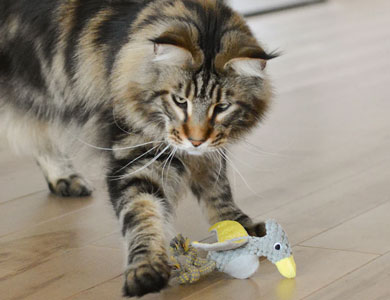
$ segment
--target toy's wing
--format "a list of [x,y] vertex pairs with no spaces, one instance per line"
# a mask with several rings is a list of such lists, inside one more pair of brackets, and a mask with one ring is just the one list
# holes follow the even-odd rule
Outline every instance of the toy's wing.
[[217,223],[211,227],[210,226],[209,232],[216,232],[218,243],[209,244],[196,242],[192,242],[193,247],[207,251],[219,251],[230,250],[238,248],[242,246],[247,243],[249,238],[248,234],[244,228],[241,224],[235,221],[226,220]]
[[225,220],[227,221],[222,221],[215,224],[211,227],[209,228],[209,232],[214,232],[216,233],[218,242],[223,242],[231,240],[237,243],[241,243],[239,238],[248,237],[248,233],[247,232],[241,224],[235,221]]
[[195,241],[191,243],[193,247],[206,251],[223,251],[235,249],[240,247],[244,245],[248,242],[248,237],[243,237],[241,238],[228,240],[223,242],[219,242],[211,244],[197,242]]

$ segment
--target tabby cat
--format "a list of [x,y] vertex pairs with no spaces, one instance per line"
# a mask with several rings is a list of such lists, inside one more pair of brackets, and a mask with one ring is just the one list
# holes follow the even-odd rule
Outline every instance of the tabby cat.
[[24,143],[24,148],[32,151],[47,180],[51,192],[60,196],[87,196],[92,192],[86,180],[77,172],[60,142],[63,129],[86,132],[86,136],[95,137],[93,146],[105,151],[108,163],[106,179],[112,205],[120,222],[127,249],[127,267],[125,272],[124,295],[129,296],[141,296],[147,293],[159,291],[167,285],[170,275],[166,244],[175,206],[188,187],[205,208],[210,224],[226,219],[239,221],[253,235],[263,235],[264,223],[255,224],[234,203],[227,175],[224,147],[240,139],[260,122],[267,108],[272,93],[265,69],[266,62],[275,56],[261,47],[242,18],[220,0],[0,0],[0,122],[10,137]]

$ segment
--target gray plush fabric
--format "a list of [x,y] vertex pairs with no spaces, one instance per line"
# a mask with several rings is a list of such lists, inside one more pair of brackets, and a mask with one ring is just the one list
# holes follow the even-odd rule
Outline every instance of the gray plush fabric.
[[[266,223],[266,228],[267,234],[263,237],[249,237],[249,240],[247,244],[237,249],[221,251],[210,251],[207,258],[216,262],[216,266],[219,271],[223,271],[225,265],[238,256],[251,254],[259,256],[266,256],[273,264],[292,255],[292,251],[286,234],[282,227],[274,220],[268,220]],[[279,244],[281,249],[277,250],[275,246]]]

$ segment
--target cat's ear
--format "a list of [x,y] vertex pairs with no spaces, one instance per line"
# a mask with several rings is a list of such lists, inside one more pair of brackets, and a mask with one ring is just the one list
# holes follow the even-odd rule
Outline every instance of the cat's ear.
[[161,64],[175,66],[183,66],[191,62],[192,58],[191,53],[187,50],[178,46],[172,45],[170,44],[154,43],[154,50],[153,48],[154,56],[153,61]]
[[153,50],[154,56],[153,61],[163,64],[167,65],[176,66],[183,66],[189,64],[193,64],[197,58],[197,52],[193,42],[190,35],[184,30],[176,29],[174,30],[167,31],[158,37],[152,40],[153,44]]
[[228,61],[225,65],[225,69],[230,68],[238,75],[246,77],[258,77],[263,78],[264,76],[264,70],[266,66],[267,61],[262,59],[244,58],[235,58]]
[[233,70],[238,76],[254,77],[258,77],[263,78],[265,73],[265,69],[267,64],[267,61],[278,56],[276,53],[267,54],[263,49],[258,47],[244,47],[235,53],[220,58],[220,64],[223,64],[222,68],[226,71]]

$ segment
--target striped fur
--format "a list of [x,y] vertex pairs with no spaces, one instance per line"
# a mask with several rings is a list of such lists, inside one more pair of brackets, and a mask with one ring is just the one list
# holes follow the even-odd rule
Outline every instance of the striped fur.
[[[211,223],[226,219],[236,220],[243,224],[251,234],[263,235],[263,224],[253,225],[250,219],[234,203],[228,179],[225,161],[218,154],[225,147],[241,138],[259,123],[267,109],[271,96],[271,90],[265,67],[268,60],[274,57],[263,49],[255,39],[242,18],[219,0],[1,0],[0,8],[0,123],[10,137],[24,143],[20,148],[31,150],[42,169],[52,192],[64,196],[85,196],[91,194],[91,189],[69,160],[67,153],[68,146],[78,144],[71,137],[83,135],[83,143],[93,144],[105,149],[108,164],[107,181],[111,202],[120,221],[126,244],[128,266],[125,273],[124,295],[139,296],[160,290],[167,284],[170,273],[166,251],[166,243],[176,204],[189,186],[204,207]],[[75,134],[63,134],[70,131]]]

